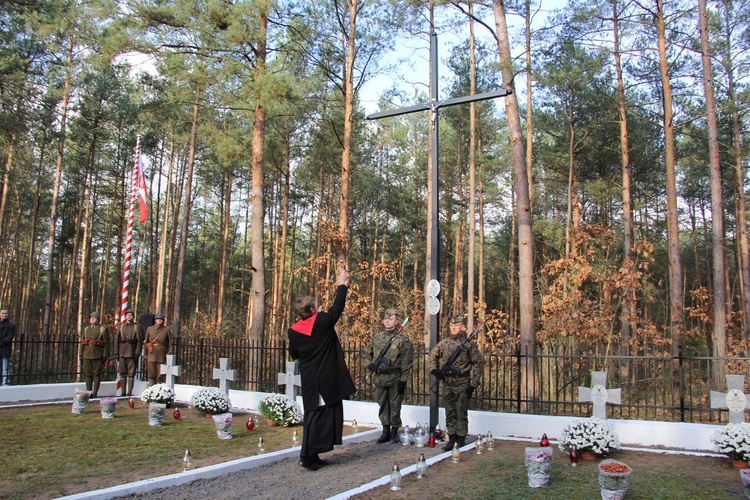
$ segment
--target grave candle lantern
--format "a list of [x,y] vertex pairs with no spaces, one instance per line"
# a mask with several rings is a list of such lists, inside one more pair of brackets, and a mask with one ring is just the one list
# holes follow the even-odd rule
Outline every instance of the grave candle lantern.
[[483,435],[479,434],[475,443],[475,454],[480,455],[484,453],[484,448]]
[[357,419],[353,419],[352,424],[352,428],[354,433],[356,433],[359,431]]
[[132,409],[135,407],[135,403],[133,398],[130,398],[128,404],[129,408]]
[[179,409],[180,408],[178,408],[174,410],[173,414],[173,418],[178,421],[179,421],[181,417],[181,413]]
[[394,463],[390,477],[391,487],[389,488],[393,491],[401,490],[401,483],[402,477],[398,465]]
[[182,462],[183,466],[183,471],[185,472],[189,470],[191,465],[191,459],[190,454],[188,449],[186,449],[185,452]]
[[246,427],[248,431],[253,431],[254,427],[255,427],[255,423],[252,416],[250,416],[247,421],[246,423]]
[[416,469],[417,479],[424,479],[427,466],[424,454],[422,453],[419,458],[416,464]]
[[265,452],[264,443],[263,439],[261,436],[259,439],[258,446],[259,454],[261,454]]
[[494,448],[494,438],[491,432],[489,430],[488,432],[485,439],[486,443],[486,447],[487,451],[492,451]]
[[546,433],[544,433],[540,441],[540,446],[543,447],[548,447],[550,443],[547,437]]
[[298,433],[296,429],[295,429],[292,436],[293,446],[297,446],[298,442]]
[[570,450],[569,457],[571,464],[572,467],[577,467],[579,459],[579,456],[578,451],[575,445],[573,445]]
[[451,454],[451,459],[453,463],[458,463],[460,460],[460,449],[458,445],[458,443],[454,443],[454,445]]

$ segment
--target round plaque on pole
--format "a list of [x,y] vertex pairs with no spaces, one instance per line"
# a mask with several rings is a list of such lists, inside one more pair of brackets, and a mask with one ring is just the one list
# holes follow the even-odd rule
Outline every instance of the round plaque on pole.
[[437,297],[437,296],[440,292],[441,288],[439,283],[436,279],[432,279],[428,282],[427,287],[427,291],[429,296],[432,297]]
[[430,315],[437,315],[440,310],[440,300],[433,296],[428,299],[427,304],[427,310]]

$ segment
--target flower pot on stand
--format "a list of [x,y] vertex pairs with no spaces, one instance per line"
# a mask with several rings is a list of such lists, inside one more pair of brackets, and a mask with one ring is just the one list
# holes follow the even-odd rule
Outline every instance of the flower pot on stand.
[[739,470],[748,469],[748,462],[741,459],[734,459],[733,458],[732,463],[734,469]]
[[211,415],[215,424],[217,435],[220,439],[226,439],[224,440],[232,439],[233,435],[232,430],[232,420],[233,416],[232,413],[224,413],[222,414]]
[[166,403],[153,403],[149,403],[148,417],[150,426],[161,426],[164,418],[166,407]]
[[591,451],[587,450],[586,450],[579,452],[581,459],[586,460],[594,460],[597,458],[596,454]]
[[547,486],[550,475],[552,455],[552,448],[548,447],[541,448],[531,447],[525,448],[525,464],[527,469],[528,483],[529,487],[536,488]]
[[266,419],[266,425],[270,427],[275,427],[279,425],[275,421],[270,419]]
[[104,419],[113,419],[115,415],[117,400],[114,398],[105,397],[107,398],[101,398],[100,403],[101,417]]
[[608,459],[602,461],[599,465],[599,482],[601,489],[601,494],[602,500],[622,500],[624,497],[628,488],[630,479],[632,475],[632,468],[626,464],[616,460]]

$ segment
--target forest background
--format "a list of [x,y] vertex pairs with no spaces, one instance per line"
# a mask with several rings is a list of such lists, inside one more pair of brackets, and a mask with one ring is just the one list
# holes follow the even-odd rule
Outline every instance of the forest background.
[[[379,329],[383,308],[394,307],[413,318],[406,331],[416,343],[429,341],[425,286],[429,276],[429,112],[367,122],[360,92],[371,79],[389,74],[399,84],[399,63],[391,51],[398,39],[426,45],[431,32],[451,35],[454,44],[442,47],[441,99],[504,88],[515,91],[505,103],[481,102],[440,111],[439,220],[442,318],[465,313],[471,328],[480,325],[482,346],[514,341],[531,348],[547,340],[605,341],[624,346],[651,342],[667,351],[682,343],[718,357],[746,354],[750,309],[750,268],[745,205],[750,68],[750,1],[671,0],[572,0],[554,11],[546,0],[475,2],[374,1],[167,0],[5,0],[0,6],[0,176],[0,305],[9,309],[21,335],[76,334],[92,310],[101,310],[106,324],[119,322],[125,242],[136,140],[139,136],[151,209],[145,225],[136,224],[129,300],[138,313],[163,311],[177,336],[245,337],[255,341],[285,337],[295,298],[311,292],[323,303],[331,298],[335,265],[342,258],[352,271],[351,292],[340,334],[345,338],[366,340]],[[427,102],[427,86],[395,84],[380,95],[379,110]],[[130,66],[134,54],[147,55],[150,69]]]

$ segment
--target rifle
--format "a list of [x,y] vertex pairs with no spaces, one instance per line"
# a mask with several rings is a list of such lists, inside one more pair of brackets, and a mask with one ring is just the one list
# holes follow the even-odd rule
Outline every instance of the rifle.
[[380,369],[381,364],[391,365],[391,360],[385,357],[386,354],[392,343],[397,335],[402,332],[405,326],[408,322],[410,318],[407,316],[403,322],[386,344],[383,348],[374,362],[369,364],[367,368],[374,373],[382,373]]
[[443,366],[442,369],[436,368],[431,371],[431,374],[435,376],[437,380],[444,380],[448,375],[457,376],[461,374],[459,370],[454,367],[453,364],[459,355],[464,346],[475,338],[479,330],[479,327],[469,335],[467,337],[454,351]]

